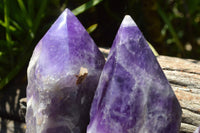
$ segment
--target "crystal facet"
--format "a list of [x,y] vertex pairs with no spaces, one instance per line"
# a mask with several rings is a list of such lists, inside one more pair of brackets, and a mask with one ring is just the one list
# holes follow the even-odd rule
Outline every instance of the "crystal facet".
[[199,127],[193,132],[196,133],[200,133],[200,127]]
[[181,108],[177,99],[156,58],[153,54],[144,37],[139,29],[131,17],[127,15],[122,22],[117,34],[105,65],[102,72],[92,105],[90,115],[90,123],[87,128],[87,133],[178,133],[181,120]]
[[85,133],[87,125],[89,122],[89,112],[91,104],[98,82],[102,70],[105,62],[104,58],[92,39],[76,17],[72,14],[70,10],[66,9],[59,17],[39,42],[36,47],[30,60],[27,72],[28,76],[27,97],[27,105],[26,122],[27,128],[26,133]]

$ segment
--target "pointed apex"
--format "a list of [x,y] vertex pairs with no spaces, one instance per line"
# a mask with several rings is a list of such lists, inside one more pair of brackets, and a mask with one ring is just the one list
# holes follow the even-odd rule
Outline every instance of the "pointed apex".
[[121,25],[124,27],[128,27],[137,26],[133,19],[132,19],[130,15],[125,15],[124,19],[123,20]]
[[[56,131],[62,133],[70,133],[74,132],[79,133],[85,132],[89,118],[90,105],[92,101],[105,60],[95,43],[81,23],[73,13],[69,9],[65,9],[63,12],[52,25],[51,27],[37,45],[34,51],[28,67],[27,105],[26,122],[26,133],[55,133]],[[85,100],[76,100],[80,98]],[[63,97],[67,96],[67,98]]]
[[175,95],[156,58],[153,54],[144,36],[131,17],[126,15],[118,31],[109,54],[105,65],[104,66],[93,101],[90,114],[90,123],[87,129],[87,133],[162,133],[178,133],[181,121],[181,107]]
[[67,8],[63,11],[67,13],[72,13],[71,10],[70,10]]

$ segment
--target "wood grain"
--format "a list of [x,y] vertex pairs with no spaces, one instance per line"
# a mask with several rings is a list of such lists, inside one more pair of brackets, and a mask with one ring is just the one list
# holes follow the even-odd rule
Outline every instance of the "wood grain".
[[180,131],[182,133],[193,133],[200,124],[200,61],[193,60],[187,59],[182,59],[174,57],[161,56],[157,57],[157,58],[160,64],[176,95],[182,108],[182,113],[183,111],[182,117],[182,121]]

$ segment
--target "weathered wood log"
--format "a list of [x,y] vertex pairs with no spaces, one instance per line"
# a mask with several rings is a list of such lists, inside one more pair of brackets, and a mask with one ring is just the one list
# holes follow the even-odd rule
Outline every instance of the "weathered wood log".
[[25,123],[19,122],[14,120],[6,119],[0,117],[0,133],[25,133],[26,126]]
[[[180,133],[193,133],[198,126],[200,126],[200,61],[188,59],[182,59],[174,57],[162,56],[158,56],[157,58],[160,64],[176,95],[181,105],[183,113],[182,116],[182,121],[180,131]],[[5,130],[5,128],[9,129],[14,131],[14,127],[17,129],[21,130],[22,132],[23,133],[24,129],[24,123],[21,125],[16,122],[19,118],[19,120],[24,120],[24,112],[25,110],[24,105],[25,99],[21,100],[21,110],[19,111],[20,104],[20,100],[24,95],[25,97],[25,89],[26,84],[22,86],[10,85],[13,87],[7,88],[4,91],[0,93],[0,118],[1,116],[0,122],[3,123],[2,120],[4,120],[4,125],[0,124],[0,132]],[[109,52],[109,49],[100,48],[100,49],[103,53],[106,58]],[[5,121],[10,121],[4,118],[14,120],[14,126],[8,125],[10,124],[6,125]]]
[[181,132],[183,132],[192,133],[200,124],[200,61],[191,60],[176,58],[172,57],[160,56],[159,55],[158,60],[172,87],[181,105],[183,113],[182,115]]

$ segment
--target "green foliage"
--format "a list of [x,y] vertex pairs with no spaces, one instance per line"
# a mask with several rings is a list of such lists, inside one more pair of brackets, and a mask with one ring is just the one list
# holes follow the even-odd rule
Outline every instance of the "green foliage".
[[87,32],[90,33],[92,33],[98,26],[98,24],[95,24],[91,25],[91,26],[87,28]]
[[[37,42],[41,36],[40,34],[44,33],[48,28],[51,25],[52,21],[46,22],[42,21],[44,20],[53,14],[50,10],[50,7],[52,7],[56,10],[64,10],[66,6],[67,0],[61,2],[60,0],[18,0],[14,1],[10,0],[4,0],[0,5],[0,12],[1,10],[0,19],[0,27],[4,32],[0,33],[0,36],[3,36],[0,42],[0,90],[12,80],[27,63],[32,53],[34,47]],[[103,0],[92,0],[83,4],[79,7],[72,11],[77,15],[80,14],[100,3]],[[95,25],[92,27],[90,27],[91,32],[95,29]],[[59,16],[59,13],[55,15]],[[41,28],[46,26],[46,28]],[[41,33],[41,29],[43,30]]]
[[152,51],[155,56],[159,56],[159,54],[158,53],[152,45],[153,44],[151,44],[147,41],[148,44]]
[[146,0],[128,0],[124,1],[120,0],[13,0],[1,0],[0,7],[0,83],[0,89],[10,82],[22,69],[26,69],[26,66],[34,48],[37,43],[63,10],[67,7],[72,10],[75,15],[79,15],[78,17],[85,27],[89,27],[87,30],[92,36],[97,44],[104,47],[110,47],[124,15],[128,14],[132,16],[148,41],[152,44],[151,48],[155,47],[154,54],[157,54],[156,50],[161,54],[189,58],[200,59],[200,0],[168,0],[164,1],[152,0],[144,1]]
[[[184,58],[189,58],[200,59],[200,28],[199,30],[200,24],[200,0],[164,0],[166,1],[150,0],[147,1],[143,0],[130,0],[124,1],[104,0],[103,4],[105,9],[104,14],[107,16],[106,21],[112,28],[106,27],[107,31],[111,36],[112,34],[109,30],[114,31],[113,29],[117,30],[111,23],[115,24],[119,24],[126,13],[132,16],[141,30],[145,36],[147,40],[151,42],[159,53],[172,56],[176,56]],[[99,27],[101,26],[99,23]],[[115,26],[118,27],[119,25]]]
[[28,49],[32,49],[33,46],[31,46],[35,36],[38,30],[40,22],[45,15],[45,11],[47,6],[47,1],[49,0],[44,0],[40,2],[39,6],[36,9],[35,5],[40,1],[35,1],[31,0],[27,1],[28,2],[21,0],[14,1],[8,0],[4,0],[2,5],[0,6],[3,8],[3,12],[2,12],[1,16],[5,16],[0,18],[0,25],[5,28],[5,38],[2,40],[0,42],[1,47],[0,52],[1,53],[0,58],[1,69],[0,74],[0,89],[4,87],[22,68],[25,64],[30,56],[31,51]]
[[158,4],[158,12],[163,22],[163,24],[162,35],[165,36],[165,40],[168,47],[168,48],[171,47],[170,51],[168,52],[172,55],[183,57],[199,59],[200,51],[200,44],[198,40],[199,40],[200,32],[199,28],[200,24],[200,1],[198,0],[183,0],[185,1],[180,0],[176,1],[172,0],[173,1],[163,1],[159,3]]
[[159,14],[162,18],[165,23],[168,27],[168,29],[172,36],[175,43],[180,51],[181,52],[185,51],[184,50],[183,46],[180,41],[176,32],[175,31],[175,30],[170,21],[163,10],[159,7],[158,8],[158,12]]
[[103,1],[101,0],[90,0],[90,1],[73,10],[72,12],[74,15],[78,15],[84,12],[90,8],[100,3],[101,2]]

